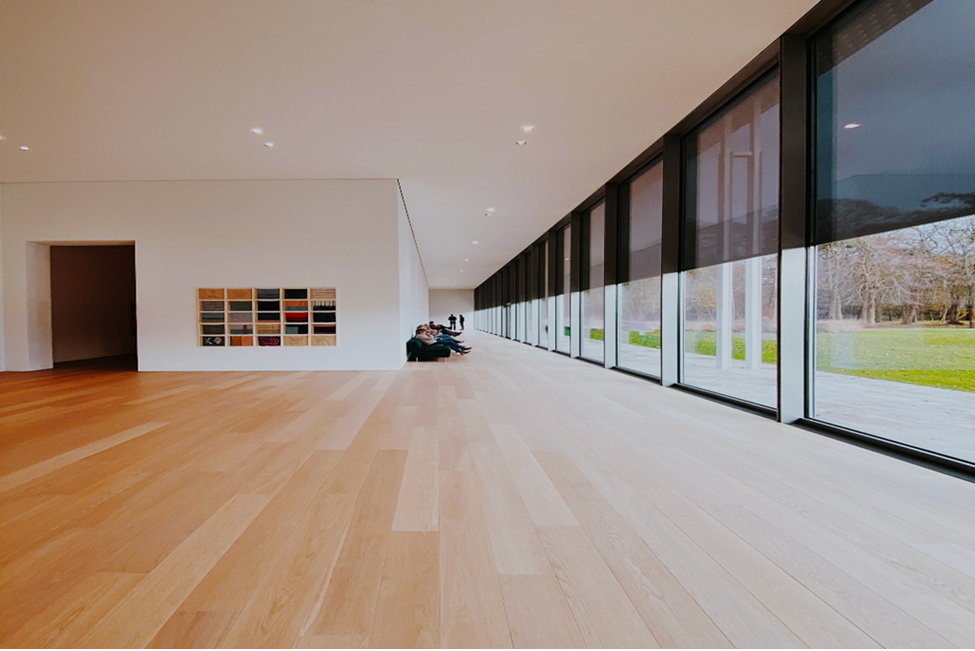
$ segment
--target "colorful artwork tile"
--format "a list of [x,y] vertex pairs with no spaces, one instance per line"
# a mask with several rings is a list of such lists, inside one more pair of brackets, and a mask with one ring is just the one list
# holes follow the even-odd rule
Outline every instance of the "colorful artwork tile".
[[259,288],[198,288],[199,344],[207,347],[265,346],[337,346],[336,329],[336,290],[332,288],[289,288],[285,289]]
[[333,288],[314,288],[310,290],[310,298],[314,300],[329,300],[334,301],[336,298],[336,290]]

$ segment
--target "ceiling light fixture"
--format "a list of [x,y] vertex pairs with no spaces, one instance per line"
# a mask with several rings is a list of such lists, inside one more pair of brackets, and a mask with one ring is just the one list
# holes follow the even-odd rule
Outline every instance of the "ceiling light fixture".
[[0,141],[5,140],[5,138],[1,133],[0,136]]
[[24,152],[28,152],[32,150],[31,149],[29,146],[23,145],[25,146],[20,146],[19,149],[20,150]]
[[264,146],[268,148],[273,148],[275,144],[273,141],[269,141],[264,143]]
[[470,260],[465,258],[464,261],[468,261]]
[[490,213],[495,212],[495,208],[491,207],[490,207],[486,209],[488,213]]
[[843,128],[849,130],[858,128],[862,125],[860,124],[855,122],[852,122],[845,124]]
[[536,127],[528,125],[530,126],[525,126],[521,127],[522,131],[527,132],[532,132],[534,128]]
[[476,241],[471,242],[476,245],[477,243],[478,245],[478,241],[474,240]]
[[516,141],[516,145],[521,146],[526,145],[528,141],[522,140],[518,141]]
[[255,127],[250,130],[253,134],[259,135],[264,133],[263,129],[259,127]]

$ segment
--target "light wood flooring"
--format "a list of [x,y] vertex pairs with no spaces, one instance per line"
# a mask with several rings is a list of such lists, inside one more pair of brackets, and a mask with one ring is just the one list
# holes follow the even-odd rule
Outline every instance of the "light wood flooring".
[[0,376],[0,645],[13,647],[975,647],[975,485],[651,383],[485,334],[470,334],[474,354],[437,363],[412,363],[399,372],[157,373],[72,369]]

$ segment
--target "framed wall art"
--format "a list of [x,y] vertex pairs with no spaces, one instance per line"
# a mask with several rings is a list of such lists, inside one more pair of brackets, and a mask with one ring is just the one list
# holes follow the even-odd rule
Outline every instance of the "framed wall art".
[[289,288],[197,288],[198,325],[198,345],[206,347],[234,347],[337,346],[336,288]]

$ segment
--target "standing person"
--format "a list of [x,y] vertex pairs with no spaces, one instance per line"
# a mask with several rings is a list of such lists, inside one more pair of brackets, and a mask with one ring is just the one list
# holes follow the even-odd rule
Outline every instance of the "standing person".
[[464,331],[465,318],[463,314],[462,313],[459,317],[460,330]]
[[451,330],[456,330],[457,317],[453,314],[450,314],[449,319],[448,317],[449,326]]

